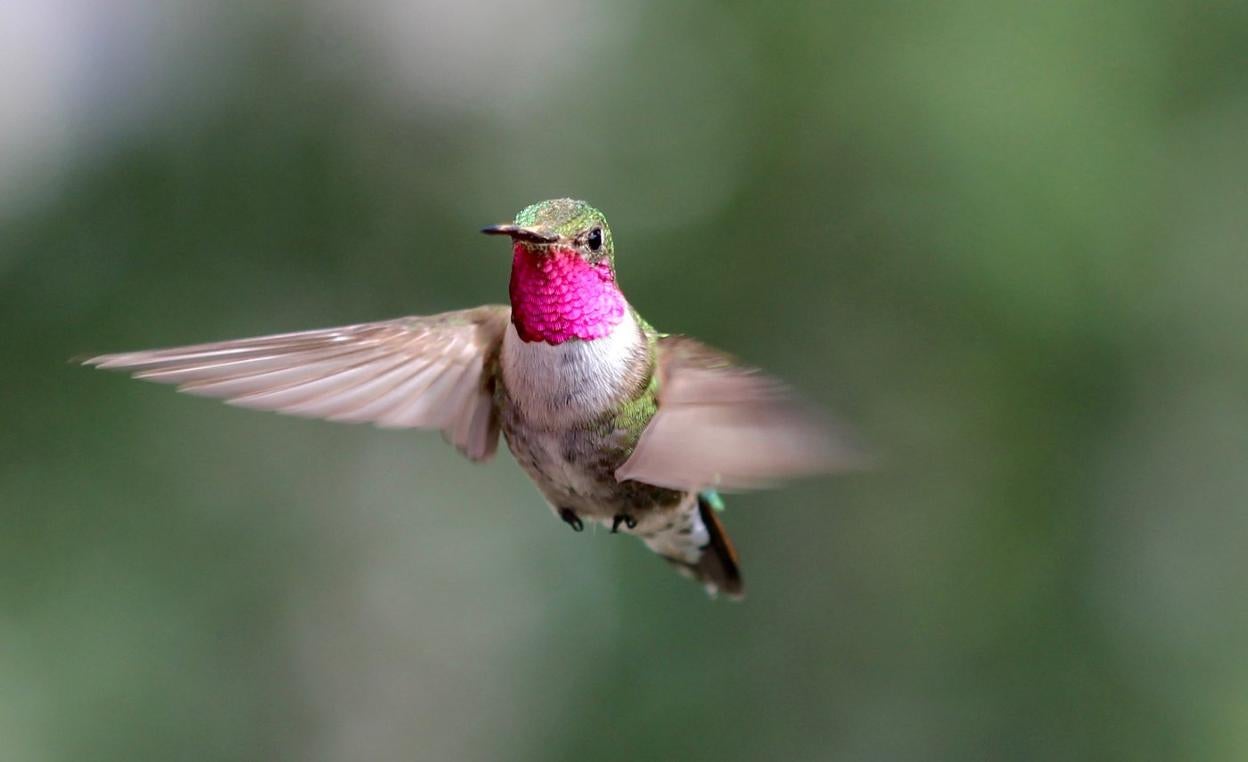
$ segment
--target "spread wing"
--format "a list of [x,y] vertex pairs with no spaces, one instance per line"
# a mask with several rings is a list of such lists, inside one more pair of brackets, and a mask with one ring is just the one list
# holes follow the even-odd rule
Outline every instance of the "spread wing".
[[506,306],[486,306],[462,311],[167,349],[104,355],[85,360],[85,364],[130,372],[136,378],[178,385],[178,391],[225,399],[229,404],[336,421],[374,423],[382,427],[438,429],[469,458],[482,461],[495,453],[499,428],[493,402],[493,368],[510,312]]
[[753,368],[741,366],[731,357],[684,336],[663,336],[657,344],[658,410],[640,437],[632,456],[615,471],[618,480],[630,479],[674,489],[698,489],[710,487],[729,489],[757,488],[787,477],[857,467],[862,460],[817,409],[796,398],[785,385]]

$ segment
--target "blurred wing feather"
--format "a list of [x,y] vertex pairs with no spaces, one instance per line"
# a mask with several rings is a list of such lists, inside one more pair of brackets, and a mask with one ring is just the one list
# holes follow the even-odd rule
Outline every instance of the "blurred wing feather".
[[754,489],[782,479],[855,467],[862,464],[857,452],[820,411],[796,397],[785,384],[753,368],[741,366],[731,357],[684,336],[663,336],[657,344],[658,410],[640,437],[632,456],[615,472],[618,480],[630,479],[667,488],[692,490],[713,487],[725,489]]
[[136,378],[177,385],[181,392],[224,399],[231,405],[344,422],[372,422],[385,427],[442,429],[444,436],[474,461],[489,458],[497,448],[498,424],[494,408],[492,372],[511,310],[503,306],[487,306],[464,311],[159,350],[104,355],[85,360],[86,365],[129,372]]

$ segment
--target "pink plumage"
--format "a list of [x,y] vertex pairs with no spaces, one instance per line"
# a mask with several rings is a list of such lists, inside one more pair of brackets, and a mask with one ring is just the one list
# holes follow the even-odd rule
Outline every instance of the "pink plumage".
[[573,249],[555,249],[547,253],[535,253],[518,241],[514,247],[514,255],[510,286],[513,322],[521,339],[527,342],[541,341],[554,345],[573,339],[590,340],[603,337],[622,320],[628,306],[616,283],[609,262],[590,264]]

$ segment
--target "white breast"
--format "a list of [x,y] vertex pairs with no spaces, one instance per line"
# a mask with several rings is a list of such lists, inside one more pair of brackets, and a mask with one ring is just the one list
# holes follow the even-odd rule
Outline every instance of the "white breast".
[[642,340],[640,329],[630,311],[608,336],[590,341],[572,340],[556,345],[521,340],[514,325],[509,325],[503,343],[500,361],[503,380],[510,396],[530,424],[540,427],[561,427],[597,415],[611,407],[632,381],[629,371],[633,366],[639,344]]

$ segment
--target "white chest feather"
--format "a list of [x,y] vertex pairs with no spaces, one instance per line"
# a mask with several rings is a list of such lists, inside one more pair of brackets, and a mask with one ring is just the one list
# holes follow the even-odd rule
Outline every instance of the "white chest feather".
[[557,345],[521,340],[514,326],[509,326],[504,337],[500,361],[503,380],[509,395],[529,424],[541,428],[559,428],[596,416],[617,405],[622,395],[637,383],[636,370],[639,353],[644,352],[644,338],[631,312],[606,336],[592,341],[571,340]]

